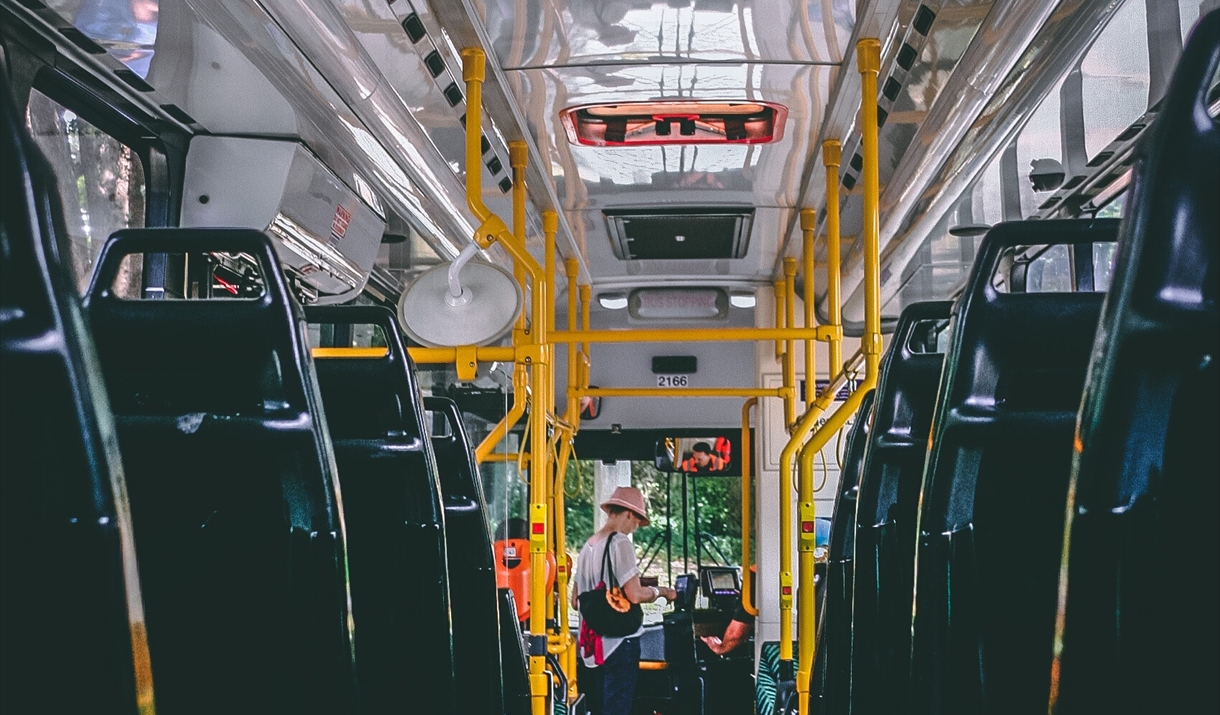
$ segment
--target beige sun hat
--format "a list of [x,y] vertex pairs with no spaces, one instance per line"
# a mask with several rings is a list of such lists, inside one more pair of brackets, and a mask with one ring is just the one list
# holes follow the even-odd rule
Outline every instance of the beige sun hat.
[[647,506],[646,500],[638,488],[630,486],[618,486],[607,501],[601,504],[602,511],[608,511],[608,507],[612,505],[620,506],[634,512],[640,519],[641,525],[646,526],[651,523],[646,514]]

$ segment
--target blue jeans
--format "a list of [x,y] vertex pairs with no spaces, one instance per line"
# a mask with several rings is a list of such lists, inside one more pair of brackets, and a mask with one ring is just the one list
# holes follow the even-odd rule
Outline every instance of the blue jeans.
[[632,708],[638,675],[640,655],[640,639],[637,637],[624,640],[604,662],[601,666],[594,668],[580,667],[579,684],[586,697],[590,712],[594,715],[629,715]]

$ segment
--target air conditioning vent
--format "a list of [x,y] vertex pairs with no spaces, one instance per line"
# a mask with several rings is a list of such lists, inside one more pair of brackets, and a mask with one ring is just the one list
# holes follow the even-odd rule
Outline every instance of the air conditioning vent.
[[754,208],[671,208],[644,210],[604,210],[615,255],[622,260],[723,259],[736,259],[744,257],[747,251]]

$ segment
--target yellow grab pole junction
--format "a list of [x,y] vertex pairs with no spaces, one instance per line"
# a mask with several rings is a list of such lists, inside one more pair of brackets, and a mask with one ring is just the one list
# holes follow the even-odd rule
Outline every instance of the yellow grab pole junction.
[[863,164],[863,222],[865,309],[865,332],[861,345],[865,366],[865,377],[848,398],[810,438],[801,450],[799,479],[801,508],[800,551],[800,584],[799,635],[803,643],[797,680],[799,715],[808,715],[810,706],[807,684],[816,655],[816,622],[814,581],[816,537],[813,478],[815,457],[858,409],[866,393],[876,385],[882,345],[880,330],[878,134],[877,117],[877,78],[880,66],[880,41],[871,38],[860,40],[857,46],[857,59],[862,81],[861,125]]

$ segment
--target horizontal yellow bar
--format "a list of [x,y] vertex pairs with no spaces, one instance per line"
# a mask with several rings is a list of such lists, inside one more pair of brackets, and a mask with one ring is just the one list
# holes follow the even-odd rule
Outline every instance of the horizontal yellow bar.
[[[451,347],[434,348],[418,347],[412,347],[407,350],[414,362],[425,364],[452,363],[456,360],[457,348]],[[480,362],[514,362],[516,358],[516,350],[512,347],[476,347],[476,359]]]
[[810,328],[743,328],[645,329],[576,331],[554,331],[548,335],[549,341],[556,344],[585,342],[594,343],[677,342],[710,342],[776,340],[827,340],[840,334],[840,327],[823,325]]
[[316,347],[311,350],[313,358],[382,358],[388,355],[388,348],[380,347],[363,348],[347,347]]
[[659,671],[668,669],[668,663],[663,661],[648,661],[640,660],[638,666],[638,670],[649,671]]
[[786,388],[739,388],[735,387],[677,388],[655,388],[647,387],[633,388],[629,387],[615,388],[591,387],[580,391],[582,395],[597,397],[782,397]]

